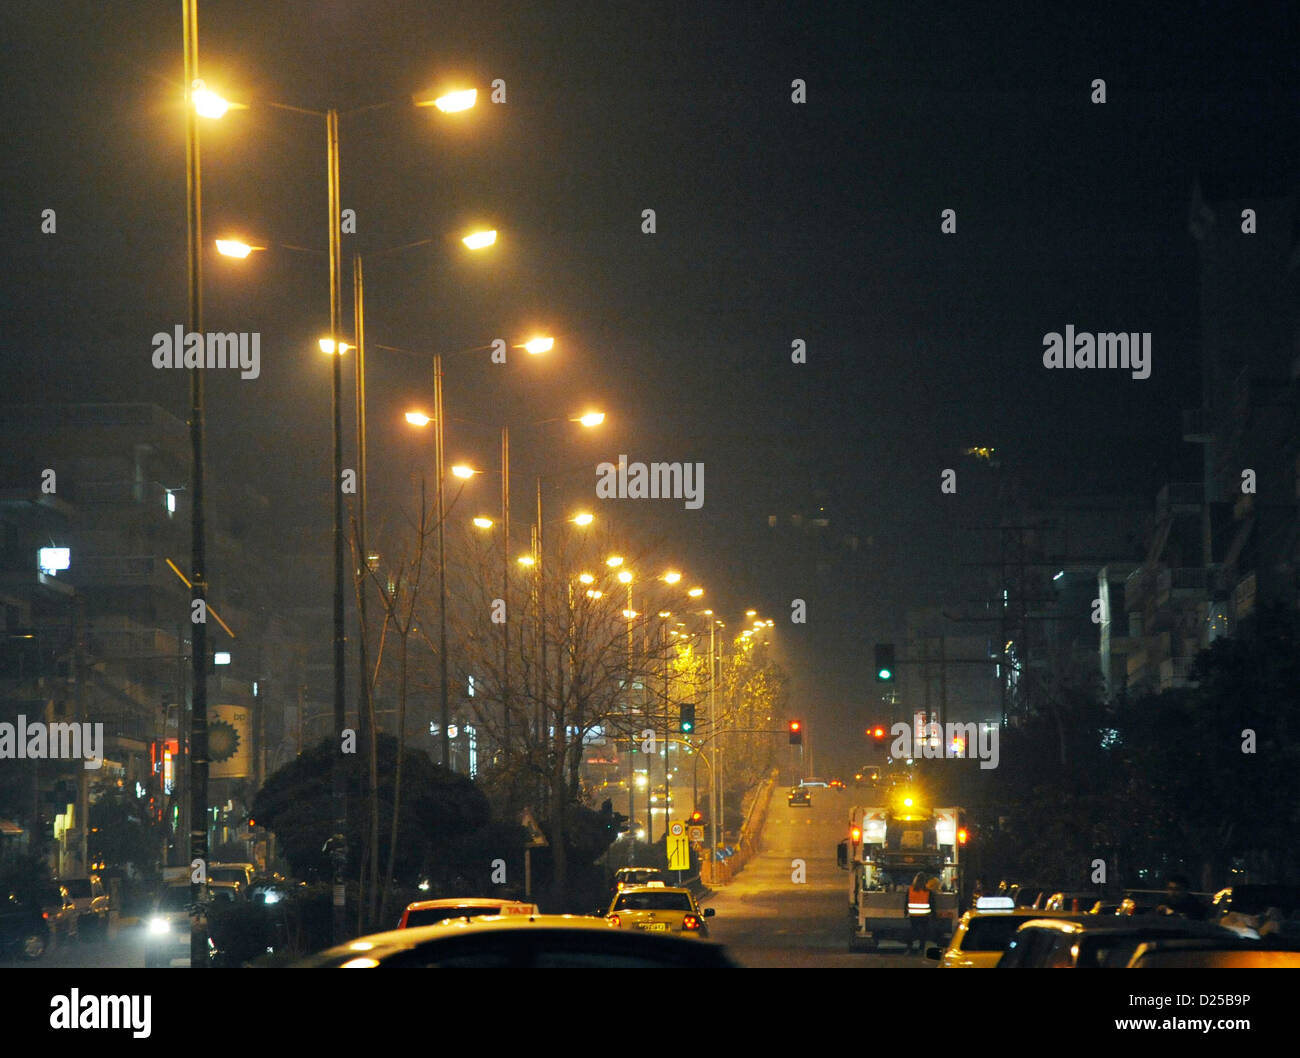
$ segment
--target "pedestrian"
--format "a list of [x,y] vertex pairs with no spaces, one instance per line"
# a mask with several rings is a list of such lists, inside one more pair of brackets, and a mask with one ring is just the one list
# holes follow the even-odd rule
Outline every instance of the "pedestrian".
[[1204,920],[1207,916],[1206,909],[1199,899],[1190,892],[1190,883],[1186,876],[1179,874],[1174,874],[1167,877],[1165,899],[1157,909],[1159,913],[1177,915],[1195,920]]
[[934,908],[933,895],[927,884],[925,872],[918,872],[914,877],[908,891],[907,906],[910,934],[908,953],[912,952],[913,944],[917,945],[920,954],[924,955],[926,945],[930,939],[931,927],[930,923]]

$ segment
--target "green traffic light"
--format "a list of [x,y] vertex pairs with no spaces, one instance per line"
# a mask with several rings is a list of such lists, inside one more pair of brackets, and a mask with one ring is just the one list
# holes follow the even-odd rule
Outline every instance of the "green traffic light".
[[892,676],[891,670],[887,668],[881,668],[878,673],[878,679],[883,680],[889,680]]

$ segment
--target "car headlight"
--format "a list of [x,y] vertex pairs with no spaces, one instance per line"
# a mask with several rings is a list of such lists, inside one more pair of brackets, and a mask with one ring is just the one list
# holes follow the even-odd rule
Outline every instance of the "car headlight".
[[272,890],[265,893],[263,900],[264,904],[275,904],[281,901],[281,894],[277,891]]
[[152,936],[158,936],[165,935],[171,932],[171,924],[166,918],[159,916],[150,917],[147,927],[148,934]]

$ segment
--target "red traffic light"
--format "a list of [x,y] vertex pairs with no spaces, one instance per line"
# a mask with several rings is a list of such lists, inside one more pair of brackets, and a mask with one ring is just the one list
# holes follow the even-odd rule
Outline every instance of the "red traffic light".
[[791,720],[789,723],[789,728],[790,732],[798,732],[801,728],[801,723],[796,720]]
[[873,739],[878,740],[884,739],[886,734],[884,727],[880,725],[876,725],[871,729],[869,733]]
[[703,820],[703,816],[701,810],[696,810],[691,813],[690,820],[690,824],[700,824]]

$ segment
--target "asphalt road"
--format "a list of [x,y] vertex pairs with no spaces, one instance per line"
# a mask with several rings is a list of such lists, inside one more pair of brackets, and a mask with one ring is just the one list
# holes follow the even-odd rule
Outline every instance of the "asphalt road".
[[710,938],[726,945],[733,958],[745,967],[860,967],[935,968],[936,964],[917,955],[906,955],[903,946],[885,942],[880,953],[848,953],[847,920],[849,875],[836,865],[836,845],[846,835],[853,790],[814,789],[811,807],[788,807],[784,786],[774,792],[758,853],[731,883],[715,891],[702,905],[716,909],[716,917],[709,920]]

